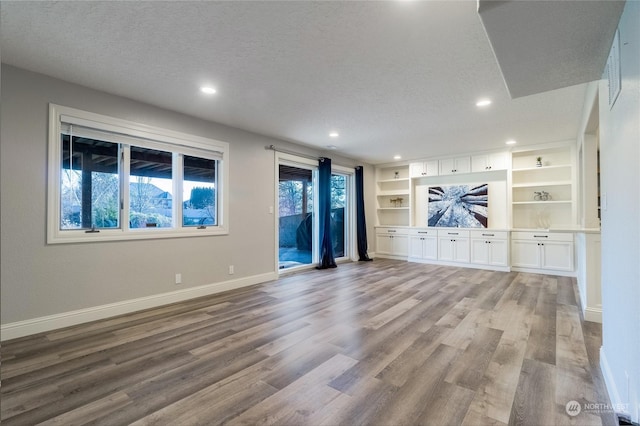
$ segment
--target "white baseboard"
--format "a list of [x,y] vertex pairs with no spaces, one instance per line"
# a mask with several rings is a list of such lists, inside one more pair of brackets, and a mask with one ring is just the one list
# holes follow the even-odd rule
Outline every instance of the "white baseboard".
[[585,307],[583,314],[586,321],[601,323],[602,323],[602,310],[601,308],[597,308],[587,307],[586,309]]
[[3,341],[89,322],[178,302],[257,284],[278,279],[278,272],[270,272],[263,274],[190,288],[108,304],[45,316],[1,325],[0,330],[0,340]]

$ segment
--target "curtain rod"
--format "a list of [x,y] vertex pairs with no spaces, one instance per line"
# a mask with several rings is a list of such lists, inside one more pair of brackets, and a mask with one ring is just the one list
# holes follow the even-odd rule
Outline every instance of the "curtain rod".
[[287,154],[294,155],[305,158],[322,161],[325,157],[319,156],[315,156],[307,154],[300,153],[276,147],[275,145],[270,145],[265,147],[265,149]]
[[[293,155],[314,160],[324,161],[324,159],[329,157],[318,156],[314,156],[309,154],[305,154],[285,149],[279,148],[272,144],[265,147],[266,150],[271,150],[277,152]],[[332,163],[336,165],[347,168],[360,168],[363,166],[352,166],[350,165],[346,166],[342,164],[338,163]]]

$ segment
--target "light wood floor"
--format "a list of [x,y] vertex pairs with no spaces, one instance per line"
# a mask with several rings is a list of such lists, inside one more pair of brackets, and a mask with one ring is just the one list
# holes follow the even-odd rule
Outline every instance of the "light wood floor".
[[581,413],[576,417],[569,417],[564,409],[568,401],[608,403],[598,364],[600,325],[581,321],[574,279],[531,274],[494,272],[377,259],[373,262],[340,265],[338,269],[298,273],[271,283],[8,342],[2,344],[1,424],[6,425],[60,424],[145,425],[239,424],[318,425],[387,425],[616,424],[611,413]]

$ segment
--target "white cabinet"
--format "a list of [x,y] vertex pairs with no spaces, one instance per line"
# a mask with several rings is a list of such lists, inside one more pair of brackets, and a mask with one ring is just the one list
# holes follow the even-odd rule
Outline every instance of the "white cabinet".
[[439,161],[439,174],[442,175],[458,174],[463,173],[469,173],[471,170],[471,164],[470,157],[466,156],[464,157],[460,157],[445,159]]
[[480,172],[498,170],[503,170],[507,169],[508,163],[508,156],[506,152],[502,152],[498,153],[486,154],[479,155],[475,155],[471,157],[471,172]]
[[452,262],[469,263],[470,259],[469,244],[469,231],[465,230],[438,230],[438,260]]
[[484,230],[480,231],[471,231],[470,235],[471,239],[471,243],[470,247],[471,251],[470,258],[471,263],[504,268],[508,268],[508,233],[504,231],[497,231]]
[[412,163],[410,165],[410,177],[415,178],[427,176],[437,176],[439,172],[438,171],[438,160],[433,160],[431,161]]
[[415,229],[410,231],[409,240],[409,257],[413,259],[422,260],[438,260],[438,239],[436,230]]
[[376,233],[376,255],[384,255],[402,257],[408,257],[408,236],[406,230],[401,228],[377,228]]
[[535,269],[553,271],[574,272],[573,233],[524,232],[514,232],[512,235],[512,266],[516,268]]

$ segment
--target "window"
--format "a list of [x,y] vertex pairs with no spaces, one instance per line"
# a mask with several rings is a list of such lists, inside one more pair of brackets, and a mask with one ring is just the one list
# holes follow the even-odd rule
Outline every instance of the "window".
[[228,143],[147,126],[51,104],[50,106],[48,220],[48,242],[53,243],[175,237],[223,234],[229,233],[226,223],[228,207],[225,201],[228,185]]

